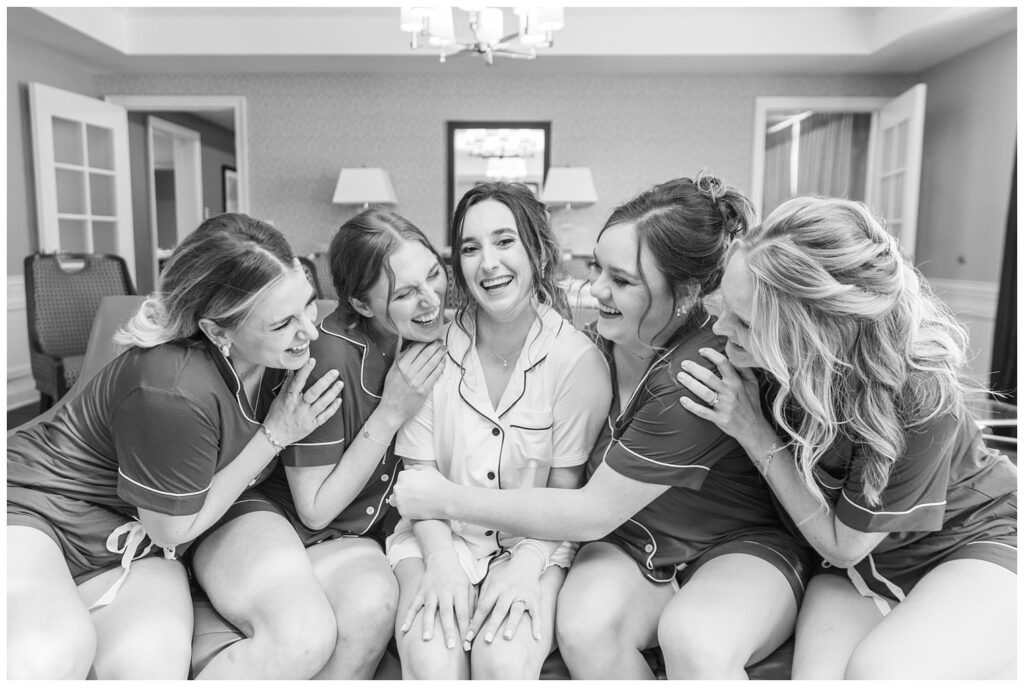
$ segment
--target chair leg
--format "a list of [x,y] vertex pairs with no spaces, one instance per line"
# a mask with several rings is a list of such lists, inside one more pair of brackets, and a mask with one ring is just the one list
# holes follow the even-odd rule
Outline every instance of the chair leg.
[[53,406],[53,398],[46,394],[40,394],[39,407],[39,413],[44,412]]

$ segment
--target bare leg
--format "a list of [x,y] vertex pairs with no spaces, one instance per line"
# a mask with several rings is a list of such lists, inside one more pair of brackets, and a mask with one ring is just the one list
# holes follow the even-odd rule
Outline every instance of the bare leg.
[[531,620],[528,616],[522,619],[513,638],[509,640],[504,638],[504,630],[508,619],[502,622],[492,643],[487,643],[483,637],[476,638],[473,643],[471,657],[471,672],[473,680],[505,680],[509,679],[528,680],[538,680],[545,660],[554,647],[554,625],[557,597],[566,576],[565,568],[551,567],[544,572],[540,579],[542,614],[541,640],[533,638]]
[[811,578],[797,619],[796,638],[792,674],[793,679],[826,680],[842,680],[850,655],[861,639],[883,618],[872,600],[860,595],[847,578],[833,574],[819,574]]
[[987,561],[960,559],[941,564],[922,578],[906,598],[888,615],[869,631],[853,652],[845,673],[846,679],[1014,679],[1016,672],[1017,637],[1016,630],[1016,574]]
[[307,549],[317,577],[327,594],[335,613],[337,625],[337,643],[330,660],[316,676],[317,679],[372,679],[394,630],[395,617],[399,594],[397,581],[388,561],[377,542],[366,538],[342,538],[324,542]]
[[400,598],[395,630],[395,634],[402,666],[403,679],[432,679],[436,680],[469,679],[469,660],[460,643],[451,649],[447,648],[439,617],[435,619],[435,627],[430,640],[422,640],[421,616],[417,615],[409,631],[404,633],[396,626],[404,617],[415,595],[424,572],[424,562],[418,558],[408,558],[399,562],[394,569],[400,588]]
[[633,560],[619,548],[604,542],[592,542],[582,547],[571,568],[558,599],[556,623],[557,643],[573,679],[654,679],[653,673],[640,652],[657,644],[658,620],[674,593],[672,585],[655,583],[645,578]]
[[232,644],[212,658],[197,677],[207,679],[308,679],[322,669],[334,651],[337,634],[334,612],[314,572],[310,558],[291,525],[275,512],[249,512],[227,522],[202,541],[194,557],[193,568],[214,607],[224,618],[242,631],[247,637]]
[[741,553],[720,555],[708,561],[695,572],[664,610],[659,623],[658,633],[668,679],[746,679],[745,666],[763,659],[786,640],[792,632],[797,614],[797,604],[791,588],[784,575],[774,566],[758,557]]
[[[134,561],[124,583],[111,603],[91,613],[98,637],[98,646],[94,662],[94,671],[96,679],[188,679],[193,623],[192,601],[184,567],[180,562],[153,556]],[[122,573],[121,567],[88,580],[78,588],[84,602],[91,605]]]
[[31,527],[7,526],[7,678],[12,679],[85,679],[93,662],[97,644],[96,632],[85,605],[81,600],[60,548],[44,533]]

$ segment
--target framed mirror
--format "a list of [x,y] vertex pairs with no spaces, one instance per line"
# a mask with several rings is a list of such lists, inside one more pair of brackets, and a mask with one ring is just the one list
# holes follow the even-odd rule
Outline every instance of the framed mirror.
[[[471,188],[486,181],[503,180],[526,183],[539,197],[550,162],[550,122],[448,121],[447,126],[447,216],[449,223],[459,199]],[[446,230],[445,246],[450,246],[451,237]]]

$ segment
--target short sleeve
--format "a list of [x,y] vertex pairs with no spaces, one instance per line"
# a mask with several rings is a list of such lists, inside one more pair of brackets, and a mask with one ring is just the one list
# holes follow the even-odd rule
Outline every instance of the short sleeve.
[[607,363],[599,350],[588,342],[587,347],[570,368],[558,372],[562,378],[553,408],[552,449],[552,467],[572,467],[585,462],[607,416],[611,398],[610,374]]
[[135,507],[173,516],[195,514],[202,508],[218,462],[220,427],[191,399],[177,392],[150,388],[140,388],[127,395],[112,414],[112,433],[119,464],[117,495]]
[[[688,392],[674,381],[670,371],[679,369],[678,363],[686,357],[673,355],[670,364],[662,364],[652,371],[645,382],[647,390],[627,427],[609,447],[604,461],[619,474],[646,483],[700,489],[709,472],[718,460],[733,450],[740,450],[734,441],[711,422],[698,417],[682,407],[678,399]],[[688,358],[710,370],[711,364],[705,357],[694,354]],[[710,347],[714,340],[706,340],[701,343]]]
[[864,532],[940,531],[943,525],[953,450],[956,442],[957,425],[955,419],[947,415],[915,432],[908,433],[906,453],[897,461],[890,475],[889,481],[881,496],[881,504],[869,505],[864,494],[863,473],[854,457],[853,469],[836,506],[837,517],[850,528]]
[[434,447],[434,418],[435,396],[443,391],[443,378],[435,384],[434,388],[415,415],[404,423],[396,435],[395,454],[400,457],[420,461],[436,461],[436,453]]

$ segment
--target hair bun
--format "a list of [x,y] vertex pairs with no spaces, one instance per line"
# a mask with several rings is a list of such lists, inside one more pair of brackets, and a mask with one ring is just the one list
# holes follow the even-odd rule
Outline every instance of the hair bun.
[[694,183],[698,190],[704,195],[713,203],[717,203],[726,193],[726,187],[722,181],[716,176],[706,173],[702,170],[698,174]]

